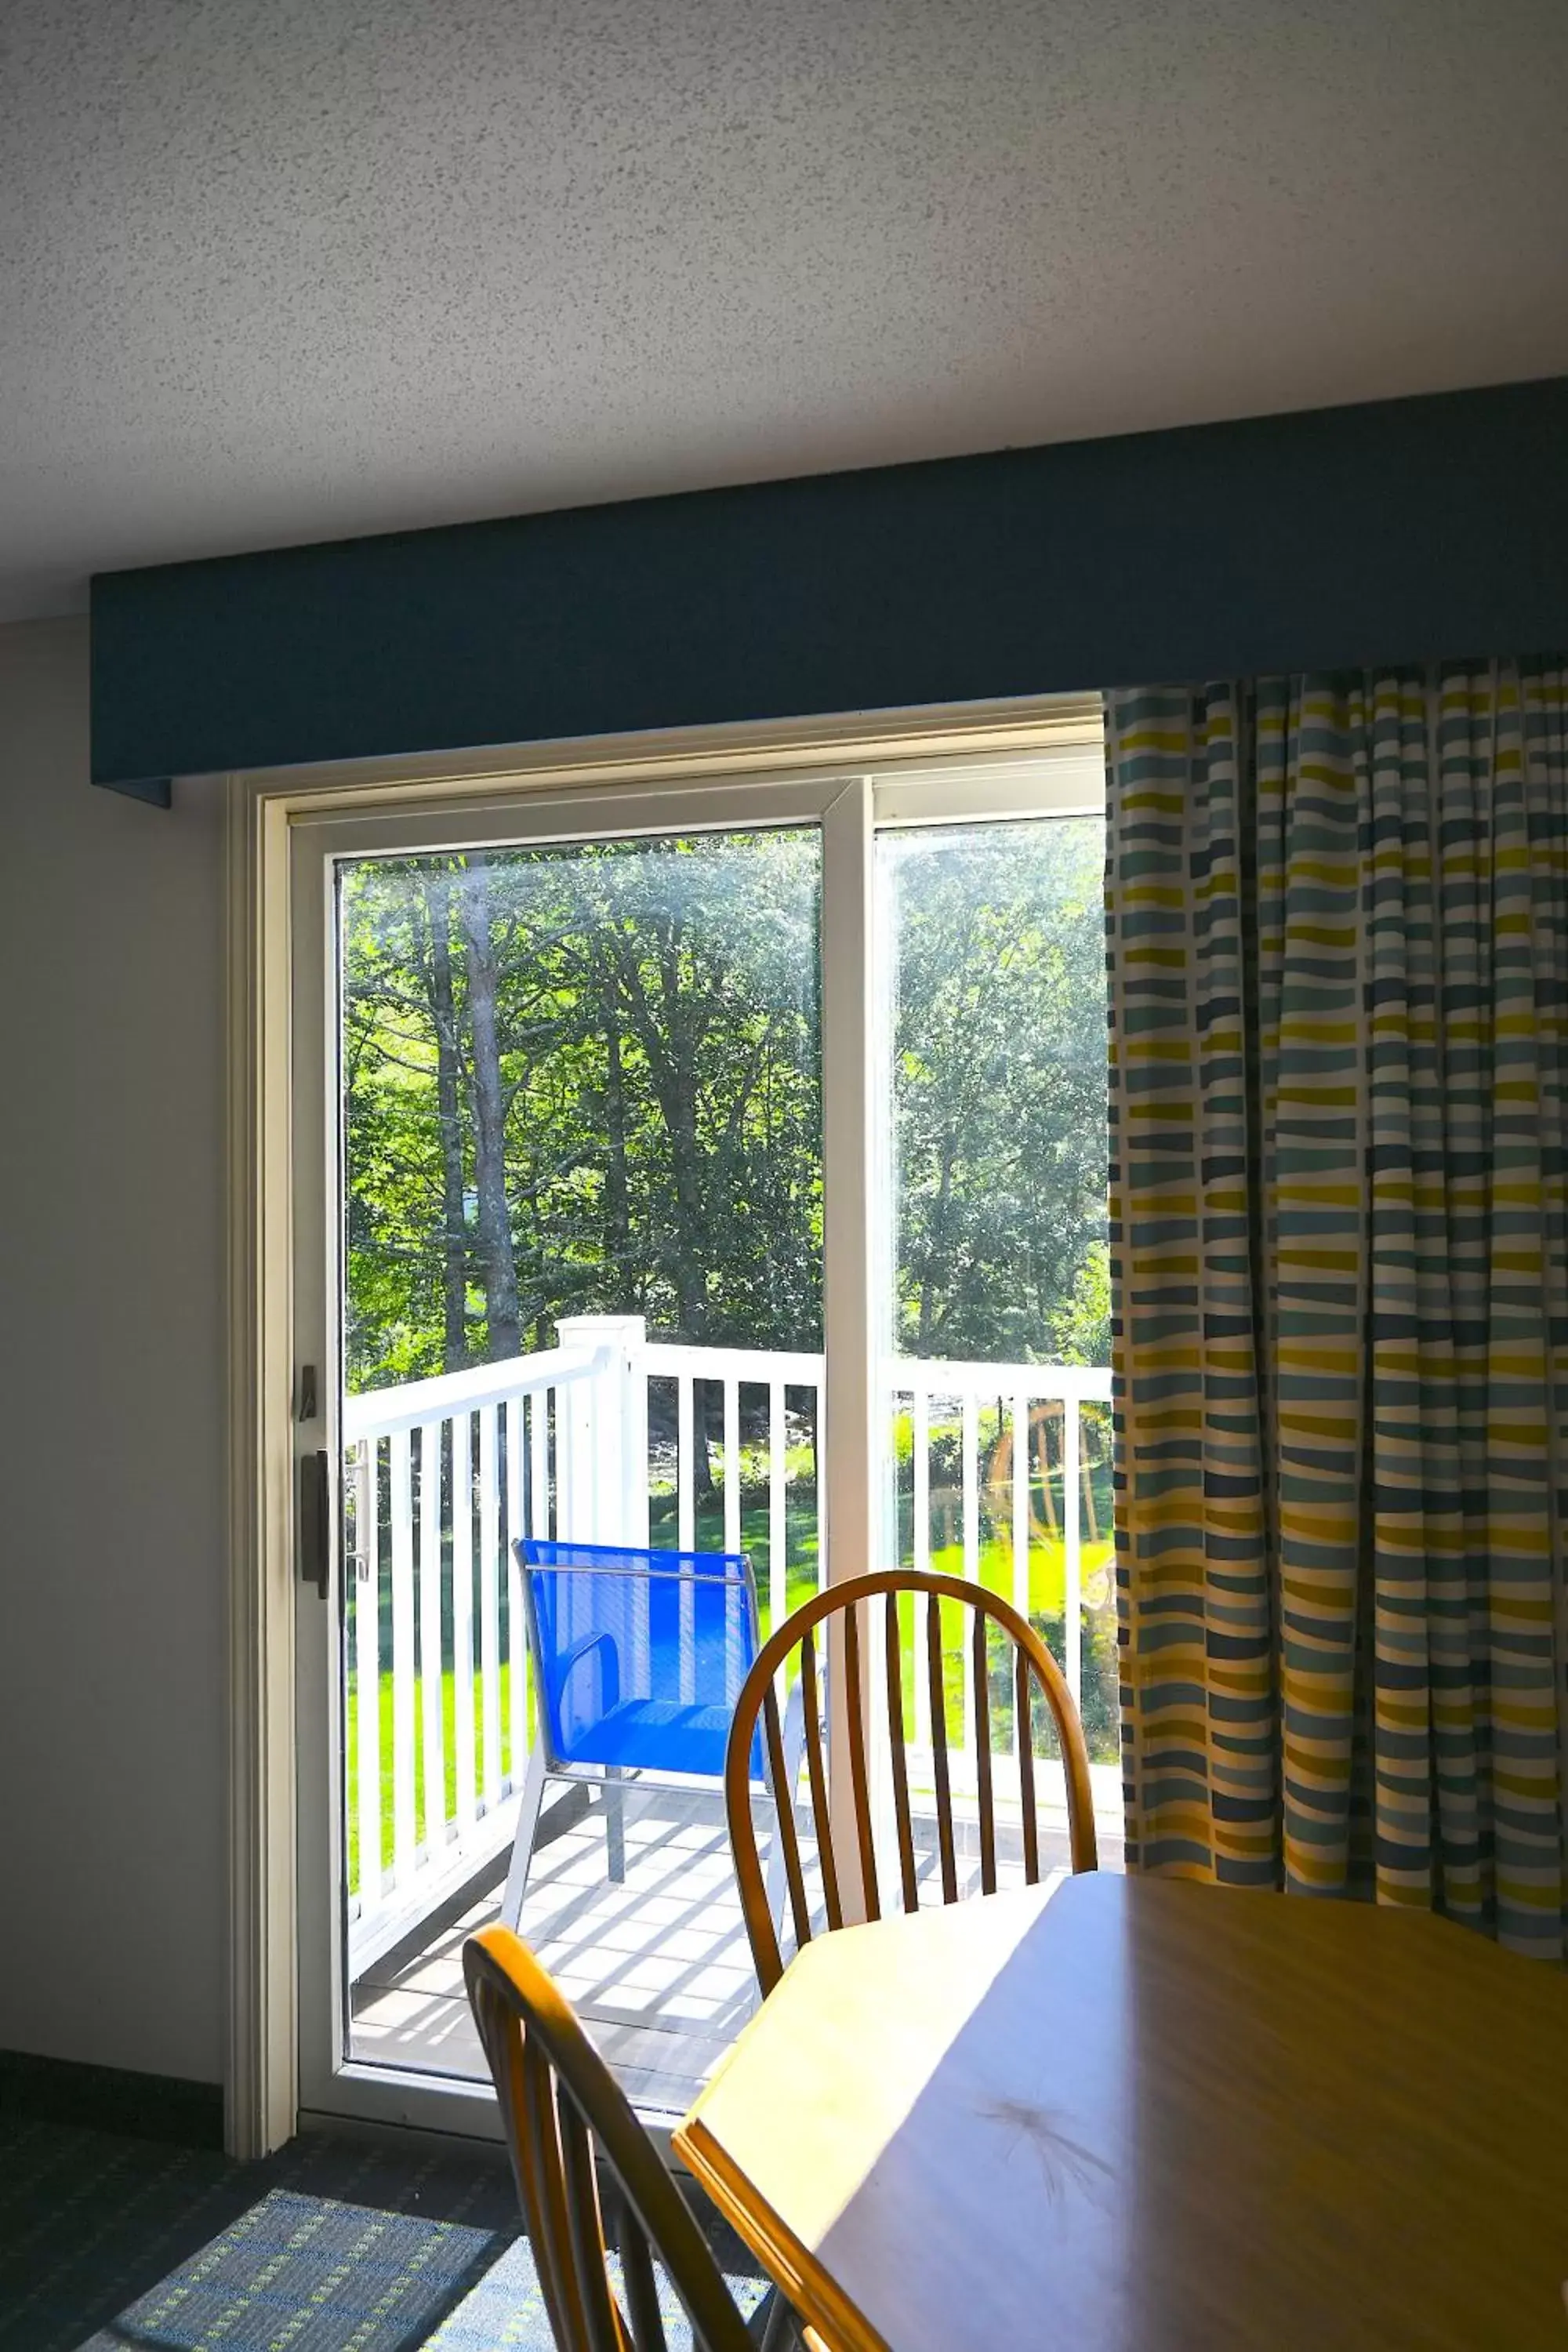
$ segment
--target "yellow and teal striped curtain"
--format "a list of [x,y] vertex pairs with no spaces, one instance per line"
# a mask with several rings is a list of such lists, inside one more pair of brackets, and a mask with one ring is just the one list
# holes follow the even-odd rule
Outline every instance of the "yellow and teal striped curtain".
[[1565,1948],[1563,1548],[1568,1537],[1568,668],[1558,659],[1121,692],[1108,698],[1113,1336],[1118,1423],[1117,1548],[1130,1863],[1182,1875],[1438,1908],[1522,1951],[1560,1957]]

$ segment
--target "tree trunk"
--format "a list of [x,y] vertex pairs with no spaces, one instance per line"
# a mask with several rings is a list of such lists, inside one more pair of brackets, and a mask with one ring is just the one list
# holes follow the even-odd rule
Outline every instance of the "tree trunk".
[[444,1370],[464,1369],[468,1360],[467,1307],[468,1249],[461,1101],[462,1064],[451,950],[450,878],[446,869],[426,873],[424,887],[430,948],[430,997],[437,1055],[437,1116],[442,1167],[442,1264]]
[[949,1240],[949,1208],[956,1146],[951,1133],[943,1138],[941,1156],[939,1188],[930,1219],[928,1247],[921,1278],[916,1352],[921,1359],[930,1353],[937,1303],[936,1291],[944,1276]]
[[494,1361],[521,1353],[517,1276],[505,1172],[504,1111],[497,1025],[498,970],[490,923],[489,869],[484,859],[473,859],[462,869],[459,884],[460,919],[467,949],[477,1206],[477,1236],[486,1290],[489,1358]]
[[[681,1328],[691,1344],[702,1345],[707,1323],[707,1266],[704,1171],[697,1122],[697,1081],[694,1045],[679,1018],[680,1000],[678,982],[672,986],[673,957],[666,965],[666,992],[672,1047],[658,1090],[668,1132],[677,1212],[677,1238],[672,1272]],[[711,1461],[710,1383],[693,1383],[693,1486],[696,1496],[706,1499],[716,1491]]]
[[[670,1157],[674,1213],[669,1236],[660,1253],[674,1295],[678,1324],[684,1340],[701,1345],[706,1332],[708,1255],[705,1173],[698,1125],[698,1053],[702,1017],[682,981],[680,924],[673,920],[665,927],[658,958],[661,1017],[656,1011],[637,961],[626,951],[616,956],[623,1000],[631,1025],[647,1058],[649,1080],[664,1119]],[[703,1498],[713,1493],[708,1397],[705,1383],[694,1384],[694,1491]]]
[[610,985],[601,982],[606,1008],[606,1079],[605,1103],[607,1148],[605,1180],[604,1248],[607,1267],[613,1270],[616,1311],[631,1311],[632,1298],[622,1295],[627,1282],[631,1251],[630,1194],[625,1084],[620,1025],[614,1008]]

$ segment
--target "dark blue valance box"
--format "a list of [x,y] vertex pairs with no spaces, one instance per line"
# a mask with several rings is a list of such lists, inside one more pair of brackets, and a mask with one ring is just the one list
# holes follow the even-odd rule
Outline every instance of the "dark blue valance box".
[[174,775],[753,719],[899,709],[1138,683],[1503,652],[1525,654],[1568,639],[1568,378],[725,489],[98,575],[91,583],[93,782],[166,804]]

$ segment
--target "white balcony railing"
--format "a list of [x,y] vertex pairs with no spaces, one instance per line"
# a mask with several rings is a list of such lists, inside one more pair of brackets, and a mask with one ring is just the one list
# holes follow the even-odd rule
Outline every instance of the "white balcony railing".
[[[802,1514],[797,1493],[815,1496],[815,1475],[800,1475],[814,1448],[824,1363],[820,1355],[649,1343],[637,1317],[563,1318],[555,1349],[361,1395],[344,1408],[352,1571],[347,1601],[351,1973],[356,1974],[505,1853],[512,1833],[528,1743],[528,1665],[514,1540],[522,1534],[646,1545],[656,1499],[661,1540],[687,1548],[766,1550],[758,1600],[773,1624],[821,1576],[813,1511]],[[1076,1701],[1081,1702],[1085,1591],[1082,1519],[1100,1534],[1081,1408],[1110,1400],[1110,1370],[896,1359],[885,1367],[885,1387],[905,1469],[903,1557],[995,1580],[999,1525],[1016,1603],[1028,1614],[1037,1492],[1059,1536],[1063,1571],[1062,1664]],[[697,1383],[721,1408],[709,1415],[709,1472],[721,1506],[700,1523]],[[973,1699],[966,1681],[964,1755],[953,1757],[955,1788],[969,1779]],[[924,1676],[917,1676],[916,1752],[929,1737]],[[932,1497],[939,1488],[955,1524],[932,1530]],[[1100,1564],[1092,1605],[1104,1612],[1109,1578]],[[1054,1462],[1047,1469],[1049,1425],[1058,1424]]]

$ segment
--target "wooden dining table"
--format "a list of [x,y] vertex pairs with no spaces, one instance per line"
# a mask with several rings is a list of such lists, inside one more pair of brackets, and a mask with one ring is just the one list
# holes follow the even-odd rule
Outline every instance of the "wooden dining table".
[[677,2151],[749,2246],[836,2352],[1568,2352],[1568,1976],[1424,1912],[1104,1874],[981,1898],[823,1936],[799,1953],[674,2136]]

